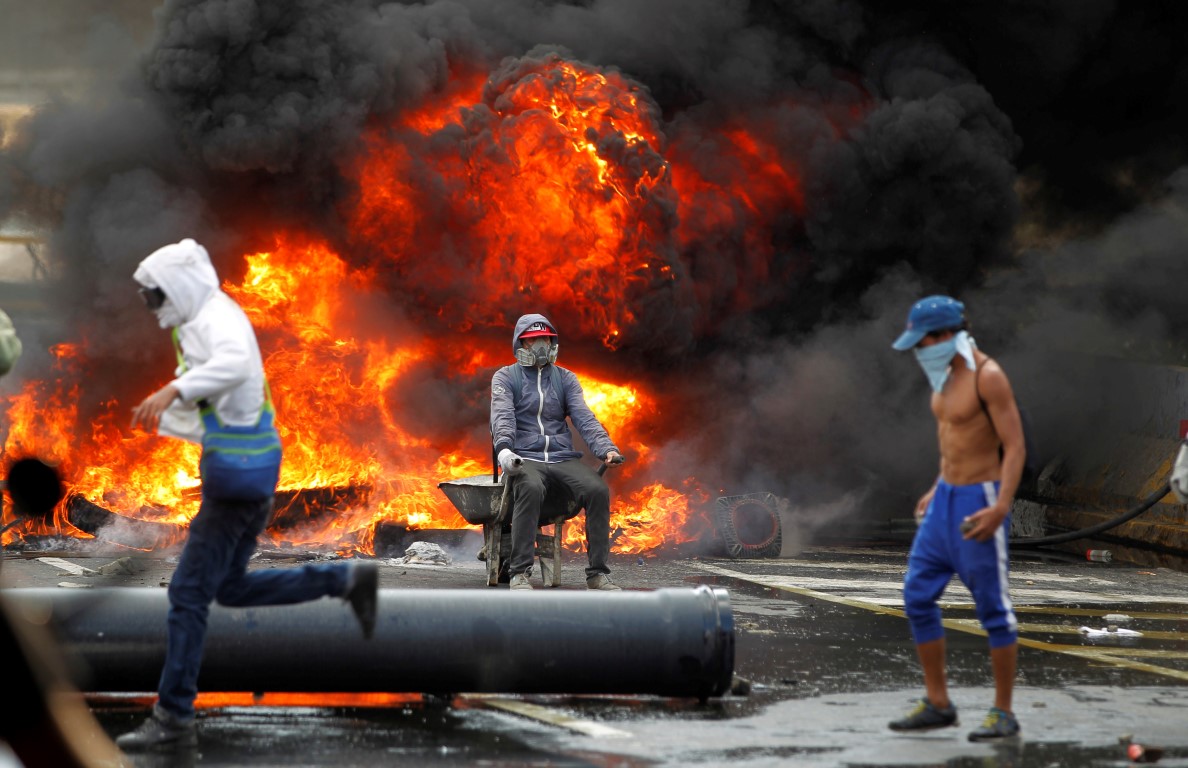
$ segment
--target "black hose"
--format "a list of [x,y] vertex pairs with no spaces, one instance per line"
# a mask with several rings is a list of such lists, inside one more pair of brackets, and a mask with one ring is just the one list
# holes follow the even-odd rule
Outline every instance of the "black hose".
[[1043,537],[1019,539],[1010,539],[1009,544],[1013,547],[1028,548],[1061,543],[1094,536],[1124,523],[1140,515],[1152,507],[1170,492],[1170,484],[1166,481],[1155,491],[1146,497],[1135,507],[1120,516],[1086,528]]

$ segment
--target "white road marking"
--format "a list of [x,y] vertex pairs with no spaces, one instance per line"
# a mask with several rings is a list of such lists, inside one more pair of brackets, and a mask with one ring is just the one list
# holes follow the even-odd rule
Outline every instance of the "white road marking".
[[[833,591],[813,588],[806,583],[811,580],[748,574],[704,562],[691,562],[690,565],[710,573],[779,589],[812,598],[862,609],[881,614],[907,618],[902,610],[902,600],[836,594],[836,586],[847,584],[846,580],[816,580],[820,585],[830,587]],[[1017,641],[1020,646],[1069,655],[1119,667],[1127,668],[1172,678],[1188,682],[1188,671],[1160,666],[1121,656],[1123,649],[1066,645],[1037,640],[1020,636]],[[1055,593],[1048,590],[1029,590],[1046,603],[1058,598],[1081,604],[1130,602],[1173,603],[1188,603],[1188,597],[1126,594],[1122,595],[1077,592]],[[983,636],[985,632],[976,621],[948,618],[941,621],[946,628]],[[884,589],[901,589],[899,584],[867,581],[861,583]],[[1179,657],[1173,653],[1155,658],[1174,659]],[[1013,589],[1012,594],[1016,602],[1022,602]],[[960,585],[957,580],[948,586]]]
[[[858,564],[808,562],[798,563],[805,570],[861,571],[873,577],[880,572],[899,577],[895,579],[830,577],[787,574],[785,562],[779,574],[754,574],[722,567],[703,561],[692,561],[691,565],[706,571],[749,581],[761,585],[784,589],[789,588],[816,590],[884,606],[902,607],[902,569],[897,572],[886,570],[884,566],[869,567]],[[1095,577],[1071,577],[1040,573],[1012,572],[1010,595],[1016,606],[1055,603],[1100,604],[1188,604],[1188,594],[1134,594],[1115,582]],[[959,579],[954,578],[945,590],[942,607],[972,603],[972,596]],[[1039,582],[1085,587],[1093,591],[1062,590],[1039,586]],[[1024,586],[1019,583],[1036,582],[1035,586]],[[1120,591],[1107,591],[1107,587],[1115,587]]]
[[467,698],[474,698],[479,700],[486,706],[577,732],[589,736],[601,738],[631,738],[631,733],[590,721],[574,718],[552,709],[517,699],[486,696],[467,695]]

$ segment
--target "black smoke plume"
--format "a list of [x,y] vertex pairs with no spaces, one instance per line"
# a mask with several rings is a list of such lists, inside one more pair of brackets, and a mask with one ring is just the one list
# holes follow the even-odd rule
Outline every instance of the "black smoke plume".
[[[595,332],[564,321],[567,307],[506,306],[505,323],[480,326],[440,305],[478,292],[466,283],[465,233],[420,259],[458,263],[458,285],[425,285],[414,270],[389,274],[392,309],[423,335],[440,337],[465,329],[504,347],[507,327],[520,312],[544,309],[566,327],[565,354],[599,370],[641,378],[670,399],[650,429],[661,481],[696,476],[705,486],[737,493],[770,489],[807,505],[853,497],[866,513],[902,516],[935,474],[936,450],[923,377],[910,357],[888,348],[913,300],[929,293],[948,292],[966,300],[981,347],[1000,358],[1038,418],[1048,451],[1066,450],[1094,434],[1087,409],[1128,410],[1118,391],[1103,388],[1090,360],[1119,357],[1182,362],[1185,318],[1180,306],[1185,193],[1182,172],[1188,64],[1181,42],[1188,11],[1169,3],[1150,13],[1106,0],[990,3],[665,0],[374,2],[169,0],[154,11],[154,31],[132,64],[82,97],[53,99],[11,132],[0,156],[0,216],[20,217],[44,231],[63,280],[61,303],[100,369],[85,383],[94,400],[143,395],[150,385],[120,375],[131,366],[165,367],[128,282],[137,260],[164,243],[193,236],[209,246],[226,278],[241,268],[236,258],[294,222],[313,229],[362,264],[378,257],[355,247],[339,205],[358,193],[347,173],[367,128],[399,118],[466,72],[496,73],[551,53],[620,72],[640,86],[660,120],[666,145],[649,149],[733,190],[750,180],[721,150],[721,132],[736,124],[759,130],[800,184],[799,196],[748,208],[733,200],[729,225],[677,216],[658,201],[657,226],[694,233],[685,242],[670,236],[664,257],[679,277],[674,288],[637,294],[632,308],[643,320],[612,353]],[[485,380],[443,376],[451,398],[419,376],[392,398],[418,417],[460,404],[451,418],[425,426],[449,450],[483,437]],[[450,226],[429,171],[408,180],[426,198],[426,226]],[[444,131],[433,150],[460,145]]]

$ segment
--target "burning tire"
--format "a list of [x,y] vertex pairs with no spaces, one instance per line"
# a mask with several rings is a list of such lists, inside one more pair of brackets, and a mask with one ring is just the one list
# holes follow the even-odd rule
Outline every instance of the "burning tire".
[[770,493],[759,493],[718,498],[715,513],[717,525],[724,540],[728,556],[732,558],[774,558],[779,556],[782,546],[782,529],[780,512],[788,503]]

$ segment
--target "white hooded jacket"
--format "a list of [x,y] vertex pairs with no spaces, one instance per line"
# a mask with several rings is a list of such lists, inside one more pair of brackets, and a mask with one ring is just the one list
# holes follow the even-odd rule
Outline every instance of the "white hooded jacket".
[[145,287],[162,289],[167,299],[156,313],[163,328],[177,326],[185,367],[179,366],[172,383],[182,395],[161,415],[159,434],[200,442],[204,431],[196,402],[201,399],[209,400],[223,423],[240,426],[256,424],[264,404],[264,374],[261,355],[251,323],[241,308],[220,289],[217,275],[206,250],[191,238],[158,249],[140,262],[133,279]]

